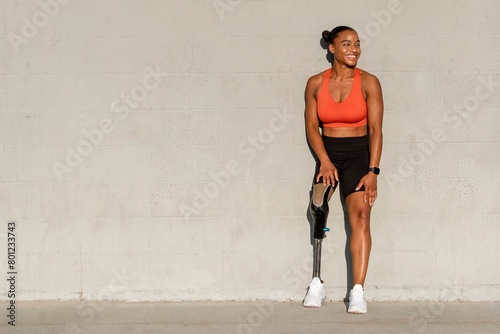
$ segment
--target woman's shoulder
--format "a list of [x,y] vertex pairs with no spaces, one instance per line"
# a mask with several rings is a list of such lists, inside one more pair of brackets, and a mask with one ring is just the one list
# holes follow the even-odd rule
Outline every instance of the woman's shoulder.
[[381,90],[381,86],[378,78],[374,75],[368,72],[361,69],[359,69],[360,71],[360,76],[362,89],[365,95],[366,96],[370,94],[380,92]]
[[357,68],[360,72],[360,77],[363,82],[369,85],[371,84],[375,84],[379,82],[378,78],[374,75],[370,73],[369,72],[359,68]]
[[309,78],[307,82],[307,87],[314,88],[312,87],[316,88],[320,86],[322,84],[324,76],[329,69],[327,69],[319,73],[315,74],[310,77]]

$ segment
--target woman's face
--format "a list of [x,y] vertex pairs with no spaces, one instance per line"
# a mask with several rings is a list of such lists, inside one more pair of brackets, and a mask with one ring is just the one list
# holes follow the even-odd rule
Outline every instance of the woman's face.
[[359,38],[356,32],[351,30],[345,30],[340,33],[329,46],[329,50],[334,54],[335,60],[340,62],[344,64],[349,67],[355,67],[359,58],[361,54],[361,51]]

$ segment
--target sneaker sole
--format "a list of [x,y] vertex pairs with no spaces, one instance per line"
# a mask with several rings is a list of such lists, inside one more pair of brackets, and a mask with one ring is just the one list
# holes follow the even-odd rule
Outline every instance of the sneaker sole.
[[367,313],[367,310],[364,310],[354,309],[352,310],[348,310],[348,313],[353,314],[363,314]]
[[322,303],[324,303],[326,299],[326,295],[321,301],[322,302],[318,304],[316,303],[311,303],[311,302],[309,303],[303,302],[303,306],[305,307],[312,308],[317,308],[321,307]]

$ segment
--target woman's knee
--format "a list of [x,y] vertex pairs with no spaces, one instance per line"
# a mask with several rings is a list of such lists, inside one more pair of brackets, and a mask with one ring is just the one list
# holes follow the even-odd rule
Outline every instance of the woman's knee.
[[365,220],[369,220],[371,211],[371,206],[368,205],[368,203],[365,203],[363,198],[364,196],[363,192],[357,192],[347,196],[346,203],[349,214],[349,216],[358,219]]
[[358,208],[355,210],[350,211],[349,218],[349,219],[352,231],[353,230],[365,232],[369,232],[370,228],[370,208]]
[[370,235],[370,226],[369,222],[363,222],[357,221],[359,222],[353,222],[349,225],[351,225],[351,232],[354,234],[359,234],[357,233],[366,234]]
[[370,212],[371,212],[370,208],[359,208],[355,214],[357,219],[362,222],[369,224],[370,218]]

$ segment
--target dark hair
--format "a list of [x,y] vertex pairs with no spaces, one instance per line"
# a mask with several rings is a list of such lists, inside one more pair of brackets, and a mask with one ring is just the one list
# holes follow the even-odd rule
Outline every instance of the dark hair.
[[322,36],[323,40],[327,43],[329,44],[333,43],[334,39],[342,32],[346,30],[350,30],[355,32],[356,31],[352,28],[348,26],[337,26],[331,31],[326,31],[328,30],[323,31]]

